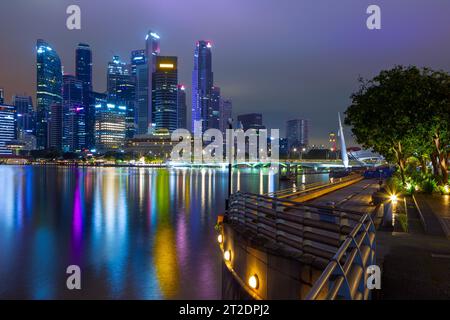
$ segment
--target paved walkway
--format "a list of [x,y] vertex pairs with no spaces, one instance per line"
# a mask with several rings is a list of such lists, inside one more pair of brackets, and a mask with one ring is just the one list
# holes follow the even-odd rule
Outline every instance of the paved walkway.
[[450,196],[448,195],[443,196],[439,195],[427,195],[419,194],[414,196],[419,207],[420,212],[424,219],[426,227],[425,228],[427,233],[430,234],[440,236],[444,236],[450,239]]
[[337,207],[359,212],[366,213],[373,211],[376,208],[371,203],[373,193],[378,190],[378,180],[374,179],[366,179],[342,189],[333,192],[316,199],[307,202],[308,204],[329,206],[333,204]]

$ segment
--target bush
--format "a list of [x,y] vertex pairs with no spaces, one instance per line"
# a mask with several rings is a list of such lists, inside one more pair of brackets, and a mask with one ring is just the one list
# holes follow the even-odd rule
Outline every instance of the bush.
[[428,177],[421,182],[420,187],[423,192],[427,194],[431,194],[435,191],[437,190],[437,184],[435,180],[431,177]]

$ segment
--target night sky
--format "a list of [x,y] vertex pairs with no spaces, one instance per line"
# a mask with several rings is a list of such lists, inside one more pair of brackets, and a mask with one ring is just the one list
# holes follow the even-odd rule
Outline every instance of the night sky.
[[[349,97],[358,87],[357,80],[359,76],[372,77],[381,70],[399,64],[425,66],[450,71],[450,0],[206,0],[0,0],[0,86],[6,89],[7,103],[13,94],[27,94],[35,96],[35,39],[42,38],[51,43],[61,57],[65,72],[74,73],[75,46],[81,41],[90,44],[93,50],[94,72],[94,90],[102,91],[106,90],[106,65],[114,54],[128,60],[131,50],[144,48],[144,37],[149,28],[161,35],[161,54],[179,56],[180,82],[190,87],[195,42],[200,39],[212,40],[213,44],[213,65],[215,84],[222,88],[222,95],[234,99],[234,116],[240,113],[261,112],[268,127],[280,128],[283,135],[286,120],[299,117],[311,119],[311,143],[324,143],[329,132],[337,128],[337,111],[344,111],[350,102]],[[72,4],[80,5],[82,12],[82,30],[69,31],[66,27],[66,7]],[[374,31],[366,29],[366,8],[371,4],[378,4],[382,10],[382,29]]]

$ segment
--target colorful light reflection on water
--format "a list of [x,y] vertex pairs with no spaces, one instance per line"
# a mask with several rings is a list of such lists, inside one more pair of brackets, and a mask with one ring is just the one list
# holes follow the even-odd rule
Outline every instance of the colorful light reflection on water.
[[[188,299],[221,299],[221,257],[215,241],[214,225],[218,214],[223,212],[227,189],[227,171],[211,169],[194,169],[100,168],[26,167],[0,166],[0,273],[0,298],[41,299],[65,298]],[[245,170],[234,175],[234,189],[256,192],[269,192],[278,188],[278,179],[272,175],[261,175],[259,171]],[[66,289],[66,267],[72,264],[80,265],[82,272],[82,291],[70,291]],[[324,176],[311,176],[310,180],[328,179]]]

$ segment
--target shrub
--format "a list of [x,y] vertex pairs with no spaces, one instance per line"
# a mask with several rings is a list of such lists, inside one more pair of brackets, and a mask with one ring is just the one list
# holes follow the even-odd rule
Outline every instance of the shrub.
[[435,180],[433,178],[429,177],[422,181],[420,187],[423,192],[428,194],[432,194],[433,192],[437,190],[437,184]]

